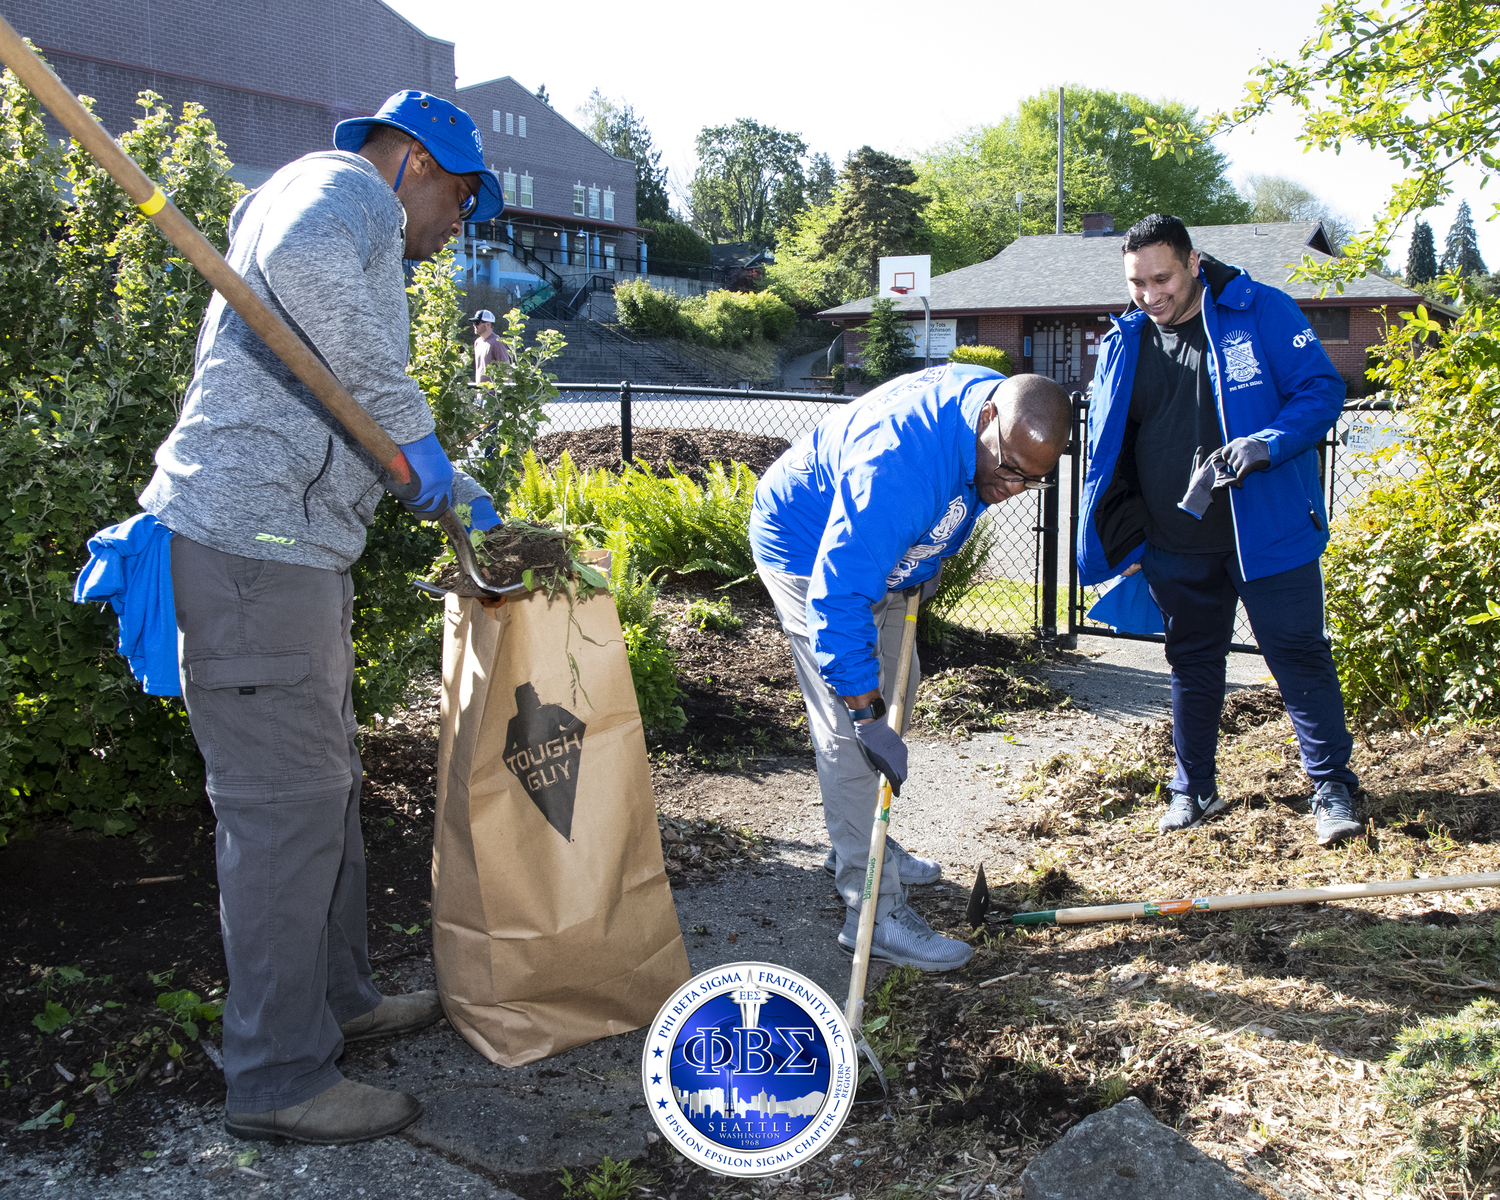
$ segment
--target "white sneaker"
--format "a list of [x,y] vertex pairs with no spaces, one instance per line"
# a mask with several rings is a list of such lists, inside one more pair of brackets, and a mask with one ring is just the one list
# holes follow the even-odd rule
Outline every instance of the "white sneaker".
[[[886,854],[897,862],[899,881],[903,887],[930,885],[939,881],[943,876],[943,866],[936,861],[916,856],[903,848],[893,837],[886,836]],[[824,872],[831,877],[837,876],[837,857],[831,848],[823,864]]]
[[[973,949],[968,944],[939,934],[932,930],[921,916],[902,900],[885,919],[877,922],[873,931],[870,953],[871,958],[930,972],[946,972],[962,967],[973,957]],[[859,914],[857,909],[847,909],[845,926],[837,939],[841,949],[852,955],[857,941]]]

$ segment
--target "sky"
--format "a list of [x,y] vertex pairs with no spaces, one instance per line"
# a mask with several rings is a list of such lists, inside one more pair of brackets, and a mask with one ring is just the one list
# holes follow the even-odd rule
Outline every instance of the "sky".
[[[953,0],[929,6],[873,0],[856,5],[825,0],[761,0],[753,4],[705,4],[663,0],[641,7],[577,0],[560,10],[534,4],[478,6],[453,0],[384,0],[425,32],[454,42],[459,87],[509,74],[532,90],[545,83],[554,108],[571,119],[595,87],[613,100],[630,103],[647,124],[679,191],[695,170],[694,140],[700,128],[745,117],[801,134],[811,151],[825,151],[836,163],[860,145],[908,155],[926,150],[976,125],[995,123],[1016,112],[1021,100],[1046,89],[1075,85],[1185,102],[1206,114],[1239,101],[1252,68],[1265,57],[1293,58],[1312,29],[1323,0],[1259,0],[1251,5],[1217,5],[1198,0],[1136,0],[1131,5],[1082,0],[1064,6],[1013,0]],[[1365,228],[1401,173],[1399,165],[1364,147],[1346,148],[1342,154],[1303,151],[1296,114],[1284,108],[1220,140],[1236,185],[1255,172],[1297,179],[1359,228]],[[1461,199],[1469,199],[1486,265],[1500,271],[1500,221],[1487,221],[1495,196],[1479,191],[1479,172],[1466,172],[1447,206],[1427,212],[1439,253]],[[1405,267],[1407,228],[1387,256],[1394,270]]]

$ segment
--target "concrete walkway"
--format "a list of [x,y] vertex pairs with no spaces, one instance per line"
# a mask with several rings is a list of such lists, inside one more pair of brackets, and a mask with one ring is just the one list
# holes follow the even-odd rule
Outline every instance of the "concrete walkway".
[[[162,1105],[153,1136],[124,1157],[131,1164],[109,1179],[74,1170],[66,1155],[45,1160],[0,1157],[0,1185],[6,1198],[35,1197],[118,1200],[128,1197],[315,1197],[336,1200],[512,1196],[493,1179],[546,1173],[641,1155],[653,1126],[645,1110],[639,1077],[644,1031],[603,1040],[525,1067],[510,1069],[490,1065],[445,1024],[414,1038],[351,1048],[342,1065],[352,1079],[414,1092],[425,1103],[424,1117],[403,1136],[345,1149],[242,1143],[221,1131],[222,1109]],[[965,743],[926,739],[912,744],[912,775],[893,811],[893,831],[914,850],[943,860],[952,881],[927,892],[938,908],[961,908],[980,862],[995,881],[1008,880],[1017,862],[1014,846],[985,832],[1004,800],[994,789],[995,772],[976,773],[975,765],[1003,763],[1010,775],[1056,752],[1103,744],[1122,731],[1167,715],[1171,692],[1160,645],[1086,636],[1078,652],[1054,664],[1047,673],[1085,710],[1080,714],[1018,718],[1015,732],[985,733]],[[811,764],[781,763],[760,777],[726,780],[695,807],[755,827],[768,838],[768,855],[758,865],[674,892],[693,972],[746,959],[777,962],[812,977],[841,1004],[847,994],[850,961],[835,945],[844,910],[821,866],[826,847]],[[1234,654],[1230,661],[1231,686],[1253,685],[1267,676],[1263,659]],[[432,986],[431,965],[424,961],[380,982],[392,991]],[[252,1148],[261,1156],[243,1166],[234,1158]],[[675,797],[663,794],[658,801],[670,811]],[[883,976],[877,963],[871,985]]]

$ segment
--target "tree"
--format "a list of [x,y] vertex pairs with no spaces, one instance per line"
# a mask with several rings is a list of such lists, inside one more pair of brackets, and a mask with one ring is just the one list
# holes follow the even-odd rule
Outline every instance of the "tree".
[[1346,242],[1343,256],[1319,265],[1306,260],[1296,274],[1336,288],[1376,267],[1402,223],[1452,194],[1451,174],[1462,164],[1493,172],[1500,166],[1495,150],[1500,111],[1500,6],[1461,0],[1332,0],[1321,8],[1315,28],[1294,61],[1268,59],[1252,72],[1243,103],[1196,126],[1154,118],[1145,119],[1136,135],[1156,153],[1185,163],[1207,148],[1216,135],[1253,120],[1284,100],[1307,111],[1299,139],[1307,149],[1338,151],[1345,143],[1359,143],[1383,152],[1402,166],[1402,176],[1367,230]]
[[911,355],[911,342],[908,336],[908,321],[896,311],[895,302],[888,298],[878,298],[872,302],[871,316],[859,329],[863,336],[859,346],[859,367],[865,383],[878,384],[904,370],[906,361]]
[[552,108],[553,106],[544,83],[539,85],[534,94],[535,98],[547,107]]
[[603,148],[616,156],[634,161],[636,170],[636,219],[663,222],[671,219],[670,201],[666,187],[667,169],[660,165],[661,151],[655,149],[649,129],[628,103],[615,104],[596,87],[577,111],[582,120],[584,131]]
[[702,128],[695,143],[700,164],[690,184],[690,205],[694,225],[712,241],[747,241],[760,246],[772,244],[778,213],[785,223],[804,205],[802,160],[807,148],[801,137],[743,117],[729,125]]
[[1489,274],[1478,248],[1477,236],[1467,201],[1463,199],[1447,236],[1440,266],[1443,272],[1455,272],[1465,276]]
[[[934,201],[924,217],[929,228],[935,271],[949,270],[991,257],[1021,233],[1053,233],[1055,226],[1057,100],[1055,88],[1025,100],[1015,114],[996,125],[979,126],[928,153],[917,164],[921,191]],[[1149,117],[1197,127],[1196,111],[1177,101],[1151,102],[1137,95],[1078,88],[1065,92],[1064,231],[1078,231],[1084,212],[1110,211],[1119,229],[1152,212],[1171,212],[1190,224],[1221,224],[1249,220],[1249,209],[1226,176],[1227,160],[1220,154],[1189,160],[1184,168],[1154,160],[1149,149],[1135,143],[1133,130]]]
[[1284,176],[1253,174],[1246,179],[1245,198],[1251,209],[1250,219],[1259,222],[1320,221],[1327,237],[1335,252],[1354,231],[1351,224],[1344,218],[1331,210],[1321,199],[1303,185]]
[[1431,282],[1436,276],[1438,271],[1432,229],[1427,222],[1418,220],[1414,226],[1409,246],[1404,279],[1407,286],[1414,287]]
[[911,190],[918,178],[909,161],[864,146],[845,159],[832,217],[822,235],[821,246],[824,255],[841,259],[863,278],[867,295],[874,290],[878,279],[878,259],[882,256],[909,253],[917,249],[922,238],[921,214],[930,199]]
[[811,206],[826,204],[832,199],[837,182],[837,175],[829,156],[823,152],[818,152],[811,157],[806,175],[806,183],[805,196],[807,204]]
[[662,260],[693,264],[708,264],[711,260],[711,245],[686,223],[676,220],[658,220],[648,217],[639,219],[638,223],[647,231],[645,235],[648,251],[648,263],[655,263]]

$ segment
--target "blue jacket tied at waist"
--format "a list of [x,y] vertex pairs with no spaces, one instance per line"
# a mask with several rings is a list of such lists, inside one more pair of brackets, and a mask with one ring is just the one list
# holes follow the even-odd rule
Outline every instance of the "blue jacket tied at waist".
[[941,558],[958,553],[984,508],[973,483],[977,467],[976,434],[980,409],[1003,377],[989,368],[952,364],[895,378],[856,402],[832,412],[770,467],[756,489],[750,522],[750,541],[757,564],[808,578],[807,629],[822,678],[840,695],[860,695],[878,686],[878,644],[870,608],[890,591],[918,585],[936,574]]
[[77,602],[109,602],[118,616],[119,650],[148,695],[180,696],[177,632],[171,571],[170,540],[173,532],[148,513],[141,513],[122,523],[99,531],[87,544],[92,556],[77,578],[73,599]]
[[[1242,270],[1200,254],[1200,280],[1206,288],[1201,317],[1206,331],[1213,386],[1224,442],[1247,436],[1267,444],[1271,468],[1248,475],[1241,488],[1225,489],[1233,515],[1236,550],[1244,579],[1253,580],[1284,572],[1319,558],[1329,539],[1317,448],[1341,411],[1347,389],[1300,310],[1284,291],[1256,282]],[[1135,308],[1118,319],[1103,340],[1091,397],[1088,426],[1089,464],[1083,490],[1077,552],[1082,584],[1101,584],[1141,558],[1144,548],[1144,500],[1126,481],[1129,471],[1117,472],[1125,447],[1129,410],[1146,313]]]

